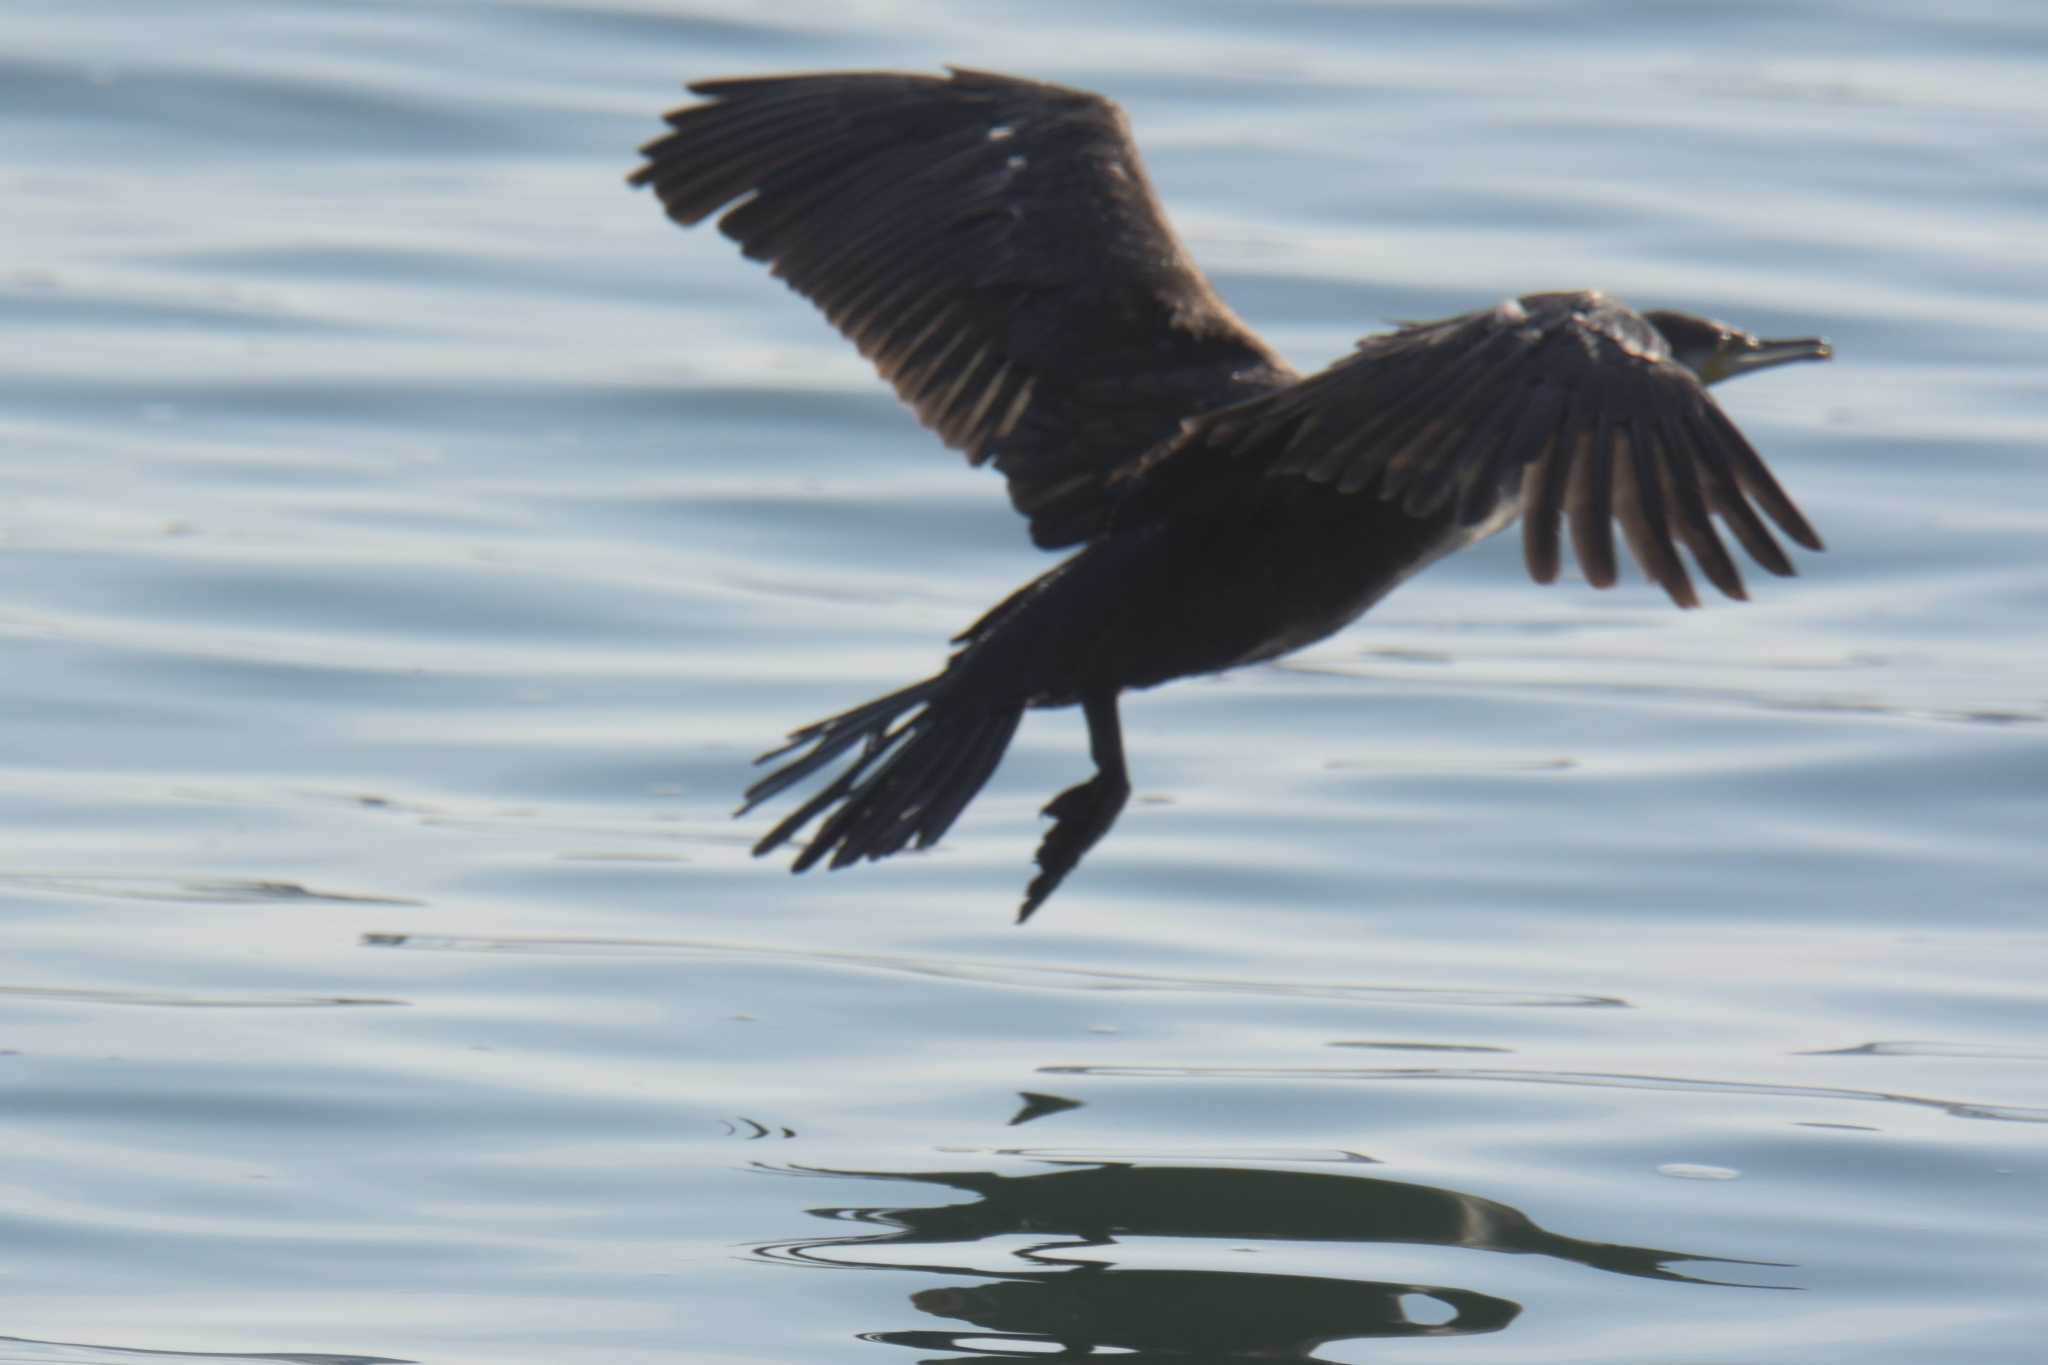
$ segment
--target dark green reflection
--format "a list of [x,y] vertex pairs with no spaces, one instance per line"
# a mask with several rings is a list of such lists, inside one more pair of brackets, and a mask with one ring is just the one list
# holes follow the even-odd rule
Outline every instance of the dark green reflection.
[[[980,1330],[873,1333],[868,1339],[975,1355],[1044,1357],[1049,1345],[1074,1355],[1111,1347],[1147,1359],[1311,1359],[1318,1346],[1336,1340],[1496,1332],[1516,1320],[1521,1304],[1461,1288],[1228,1270],[1126,1269],[1096,1251],[1075,1262],[1060,1253],[1146,1239],[1426,1245],[1543,1256],[1621,1275],[1677,1282],[1712,1283],[1669,1268],[1676,1261],[1758,1264],[1681,1252],[1583,1240],[1548,1231],[1506,1204],[1453,1191],[1344,1171],[1099,1162],[1014,1175],[985,1171],[902,1172],[810,1170],[803,1173],[917,1184],[975,1196],[966,1203],[812,1209],[818,1217],[880,1226],[886,1230],[758,1248],[779,1259],[974,1277],[984,1284],[925,1288],[910,1296],[918,1310]],[[1022,1237],[1015,1272],[980,1269],[938,1249]]]
[[[1044,1358],[1044,1344],[1056,1344],[1072,1355],[1112,1346],[1144,1360],[1312,1360],[1316,1347],[1334,1340],[1496,1332],[1517,1317],[1519,1305],[1493,1296],[1439,1287],[1276,1274],[1173,1270],[1125,1270],[1089,1264],[1069,1272],[1014,1276],[976,1286],[931,1288],[912,1294],[911,1303],[928,1314],[971,1324],[985,1331],[874,1333],[868,1340],[1000,1357],[1004,1340],[1018,1342],[1019,1352]],[[1425,1296],[1437,1310],[1428,1322],[1411,1321],[1404,1307],[1403,1296]]]

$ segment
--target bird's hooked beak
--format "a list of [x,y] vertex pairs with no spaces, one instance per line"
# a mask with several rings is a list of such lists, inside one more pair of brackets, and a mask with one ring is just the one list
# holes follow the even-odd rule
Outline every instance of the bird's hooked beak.
[[1827,340],[1817,337],[1782,339],[1760,339],[1746,332],[1731,330],[1701,368],[1701,378],[1708,384],[1790,362],[1811,360],[1816,361],[1831,359],[1832,349]]
[[1793,361],[1830,359],[1833,349],[1822,338],[1760,339],[1750,333],[1706,317],[1669,310],[1652,310],[1641,315],[1664,338],[1673,360],[1691,371],[1707,385]]

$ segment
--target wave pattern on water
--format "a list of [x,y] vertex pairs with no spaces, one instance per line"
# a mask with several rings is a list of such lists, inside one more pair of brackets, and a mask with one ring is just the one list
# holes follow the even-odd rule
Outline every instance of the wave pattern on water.
[[849,952],[825,952],[730,943],[653,940],[456,937],[406,933],[372,933],[364,936],[365,946],[422,950],[529,954],[650,956],[689,955],[744,958],[896,973],[1025,988],[1101,992],[1190,992],[1208,995],[1244,995],[1324,1000],[1488,1007],[1626,1007],[1628,1002],[1614,997],[1526,993],[1513,991],[1162,976],[1066,966],[935,960]]
[[1646,1075],[1575,1073],[1479,1068],[1358,1068],[1052,1065],[1039,1068],[1042,1074],[1147,1079],[1286,1081],[1387,1081],[1428,1080],[1483,1083],[1513,1083],[1751,1096],[1761,1098],[1808,1098],[1878,1102],[1932,1108],[1954,1117],[2048,1124],[2048,1109],[1973,1103],[1850,1088],[1757,1083]]

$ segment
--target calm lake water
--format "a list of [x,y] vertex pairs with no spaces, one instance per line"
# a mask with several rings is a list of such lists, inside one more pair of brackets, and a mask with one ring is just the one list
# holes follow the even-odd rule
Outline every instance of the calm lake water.
[[[1079,1358],[1729,1365],[2037,1361],[2048,1333],[2048,454],[2048,10],[2035,3],[1027,4],[13,0],[0,15],[0,327],[0,902],[0,1360],[93,1365],[199,1357],[504,1365]],[[767,821],[728,819],[752,757],[789,729],[932,671],[950,634],[1043,566],[992,478],[943,451],[810,311],[712,233],[680,234],[620,179],[687,77],[954,61],[1101,88],[1127,105],[1174,218],[1233,306],[1299,364],[1322,364],[1363,332],[1536,289],[1589,287],[1837,344],[1838,360],[1732,384],[1724,399],[1830,542],[1788,582],[1752,574],[1753,601],[1680,614],[1634,576],[1612,592],[1526,583],[1510,536],[1430,571],[1351,630],[1292,660],[1134,697],[1124,712],[1138,795],[1118,829],[1027,929],[1010,925],[1047,797],[1089,771],[1077,718],[1034,714],[994,783],[934,853],[800,880],[746,852]]]

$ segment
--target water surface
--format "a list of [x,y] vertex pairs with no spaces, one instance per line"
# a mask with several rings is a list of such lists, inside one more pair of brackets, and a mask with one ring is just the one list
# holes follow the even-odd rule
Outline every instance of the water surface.
[[[1038,1356],[1418,1362],[2013,1362],[2038,1355],[2048,1195],[2048,874],[2044,266],[2048,21],[2033,5],[1050,5],[137,3],[22,0],[0,22],[9,255],[0,272],[0,650],[2,1358],[73,1365],[216,1357],[305,1362],[880,1361]],[[1076,717],[1033,715],[998,777],[938,851],[803,880],[746,856],[765,821],[727,819],[751,757],[790,728],[931,671],[949,635],[1042,566],[991,477],[959,468],[810,312],[712,234],[682,236],[619,180],[686,77],[953,61],[1102,88],[1127,105],[1178,226],[1237,311],[1305,366],[1394,319],[1446,315],[1531,289],[1589,287],[1836,342],[1838,362],[1744,381],[1725,398],[1831,545],[1741,604],[1679,614],[1651,587],[1530,586],[1508,537],[1433,569],[1349,631],[1289,661],[1136,697],[1124,712],[1138,795],[1115,833],[1026,930],[1009,927],[1045,800],[1088,768]]]

